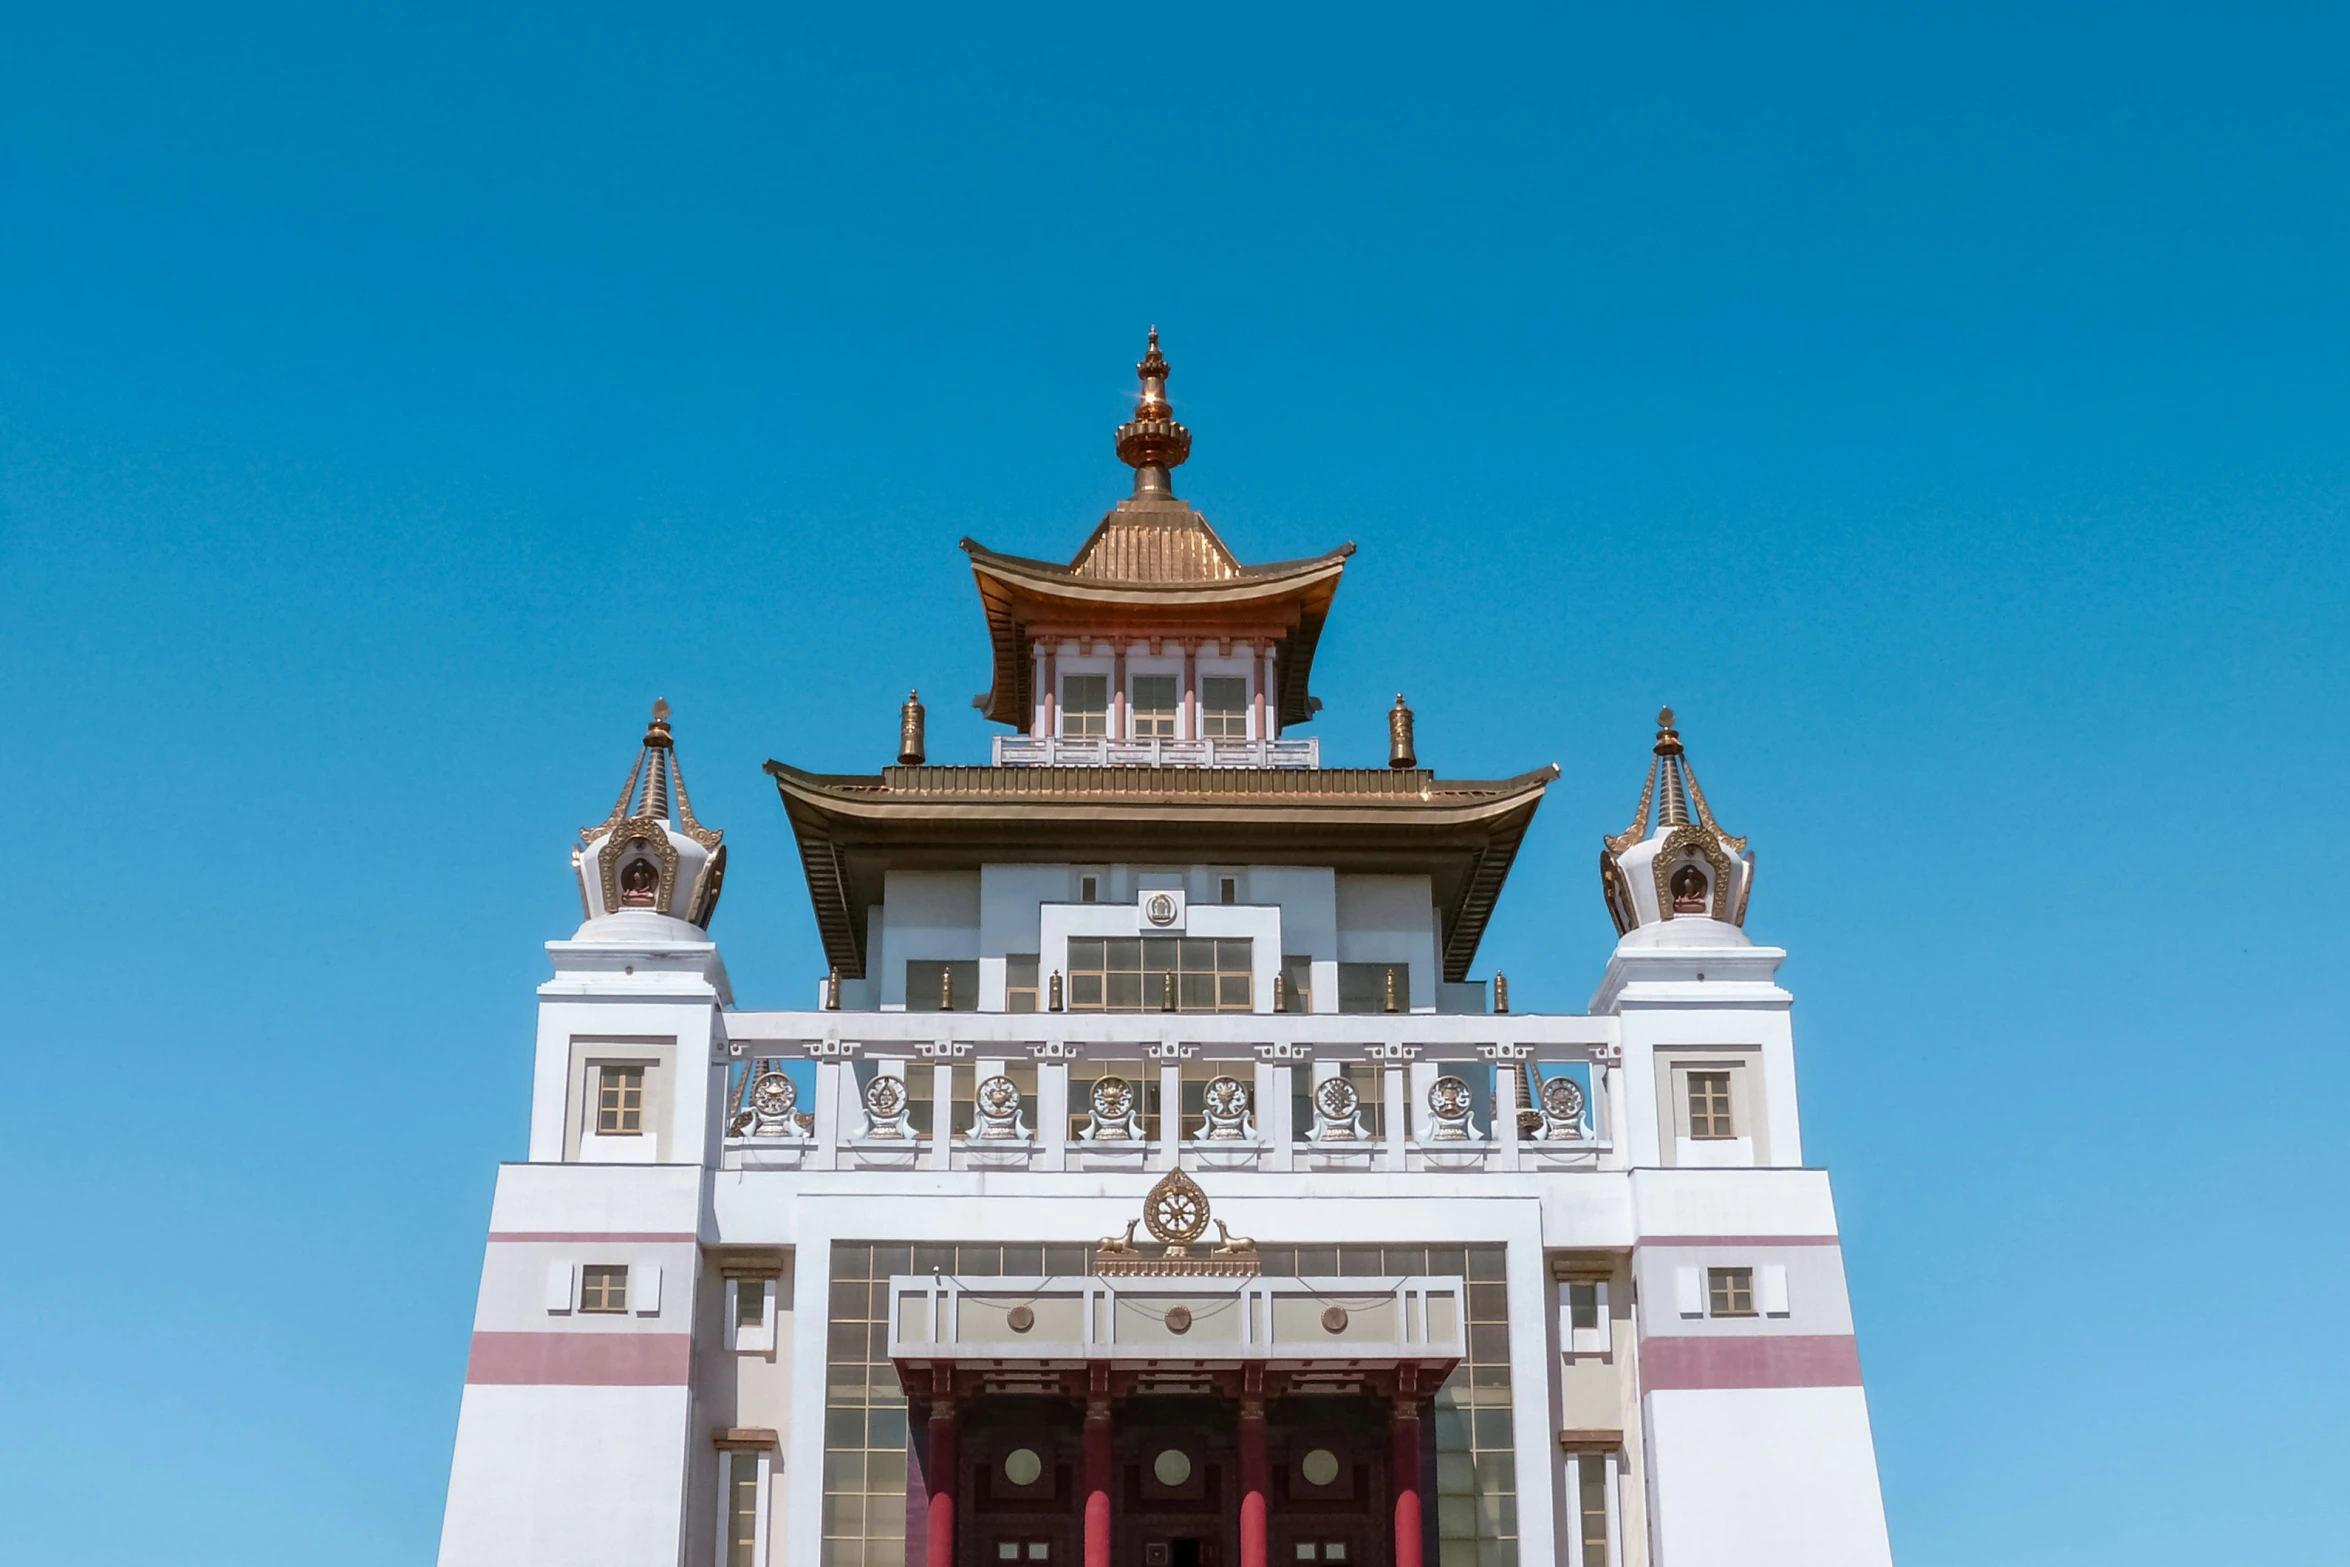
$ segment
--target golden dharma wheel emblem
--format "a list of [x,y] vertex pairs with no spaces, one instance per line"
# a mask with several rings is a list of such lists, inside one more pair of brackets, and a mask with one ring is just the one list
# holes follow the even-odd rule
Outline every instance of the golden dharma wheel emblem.
[[1155,1239],[1171,1246],[1184,1245],[1196,1240],[1205,1232],[1209,1221],[1209,1204],[1205,1192],[1182,1169],[1175,1169],[1154,1186],[1145,1198],[1144,1213],[1146,1226]]

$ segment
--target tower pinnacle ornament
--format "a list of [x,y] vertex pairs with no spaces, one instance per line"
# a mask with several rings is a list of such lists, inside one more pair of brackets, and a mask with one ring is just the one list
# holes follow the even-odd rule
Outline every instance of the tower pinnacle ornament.
[[1190,454],[1191,435],[1187,428],[1174,420],[1164,389],[1171,370],[1160,349],[1156,326],[1150,329],[1146,354],[1135,368],[1142,384],[1133,419],[1116,430],[1116,447],[1119,458],[1136,469],[1135,496],[1172,497],[1170,470],[1184,462]]
[[1685,753],[1671,707],[1659,709],[1652,764],[1629,827],[1604,839],[1600,865],[1603,895],[1620,936],[1682,918],[1742,928],[1753,880],[1755,859],[1744,838],[1726,834],[1714,819]]

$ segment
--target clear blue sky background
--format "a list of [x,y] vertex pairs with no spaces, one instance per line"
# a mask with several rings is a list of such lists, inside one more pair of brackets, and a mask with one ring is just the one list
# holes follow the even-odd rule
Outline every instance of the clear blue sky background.
[[958,539],[1065,556],[1128,482],[1110,449],[1146,324],[1161,325],[1196,452],[1178,485],[1252,559],[1359,543],[1317,669],[1326,756],[1376,762],[1388,700],[1410,693],[1427,762],[1464,777],[1562,764],[1478,964],[1509,972],[1520,1008],[1581,1009],[1610,947],[1593,852],[1631,813],[1659,701],[1672,701],[1718,813],[1760,853],[1750,931],[1790,950],[1809,1156],[1834,1170],[1895,1550],[1906,1564],[2333,1559],[2344,1534],[2343,817],[2350,443],[2350,44],[2336,7],[1822,6],[824,10],[10,6],[0,56],[0,537],[10,832],[0,1171],[0,1557],[28,1563],[418,1563],[434,1551],[494,1165],[522,1152],[538,945],[576,924],[569,835],[609,808],[654,695],[670,698],[696,803],[735,848],[719,936],[746,1006],[802,1003],[822,968],[798,864],[761,761],[874,769],[910,685],[930,698],[934,757],[980,759],[988,649]]

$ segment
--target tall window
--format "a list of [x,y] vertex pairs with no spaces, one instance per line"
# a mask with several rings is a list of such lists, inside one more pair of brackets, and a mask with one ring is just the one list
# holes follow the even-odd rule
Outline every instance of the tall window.
[[627,1309],[628,1268],[623,1265],[590,1265],[583,1268],[579,1310],[584,1313],[624,1313]]
[[1106,736],[1108,731],[1108,677],[1103,675],[1068,675],[1062,681],[1061,735],[1070,738],[1098,738]]
[[738,1330],[757,1329],[766,1325],[766,1281],[755,1278],[735,1279],[735,1323]]
[[1754,1316],[1753,1270],[1749,1268],[1716,1268],[1708,1270],[1709,1316]]
[[1069,1007],[1081,1011],[1137,1012],[1166,1010],[1171,975],[1175,1010],[1189,1012],[1248,1011],[1253,1009],[1253,944],[1250,939],[1162,938],[1080,938],[1069,941]]
[[1606,1495],[1606,1457],[1601,1453],[1584,1452],[1576,1458],[1584,1567],[1609,1567]]
[[1039,1011],[1039,957],[1034,954],[1011,954],[1006,957],[1006,993],[1005,1010],[1010,1013],[1034,1013]]
[[1249,736],[1248,683],[1245,677],[1211,676],[1200,679],[1202,739],[1246,740]]
[[1177,737],[1177,678],[1172,675],[1137,675],[1131,681],[1132,691],[1131,738],[1138,740],[1173,739]]
[[1687,1076],[1688,1086],[1690,1135],[1692,1139],[1728,1139],[1735,1136],[1732,1124],[1729,1071],[1692,1071]]
[[597,1135],[640,1135],[643,1130],[644,1068],[640,1065],[620,1066],[609,1065],[599,1068]]
[[727,1453],[729,1476],[727,1491],[727,1544],[726,1567],[760,1567],[755,1558],[758,1516],[758,1454],[740,1450]]

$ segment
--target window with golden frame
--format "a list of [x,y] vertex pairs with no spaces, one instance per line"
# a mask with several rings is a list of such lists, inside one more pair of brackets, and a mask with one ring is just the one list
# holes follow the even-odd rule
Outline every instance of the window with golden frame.
[[623,1265],[590,1265],[583,1268],[579,1310],[584,1313],[624,1313],[627,1308],[628,1268]]
[[1037,954],[1010,954],[1005,959],[1006,971],[1005,1009],[1006,1013],[1034,1013],[1040,1011],[1039,982],[1039,959]]
[[1734,1137],[1730,1092],[1730,1072],[1726,1070],[1692,1071],[1687,1074],[1690,1136],[1693,1140],[1720,1140]]
[[641,1135],[643,1130],[644,1068],[640,1065],[623,1066],[607,1065],[599,1068],[597,1135]]
[[1148,938],[1072,938],[1067,946],[1070,966],[1068,1004],[1072,1011],[1142,1012],[1168,1010],[1184,1012],[1245,1012],[1253,1010],[1253,942],[1249,939],[1152,937]]
[[1749,1268],[1717,1268],[1708,1270],[1709,1315],[1718,1317],[1755,1316],[1753,1290],[1753,1270]]

